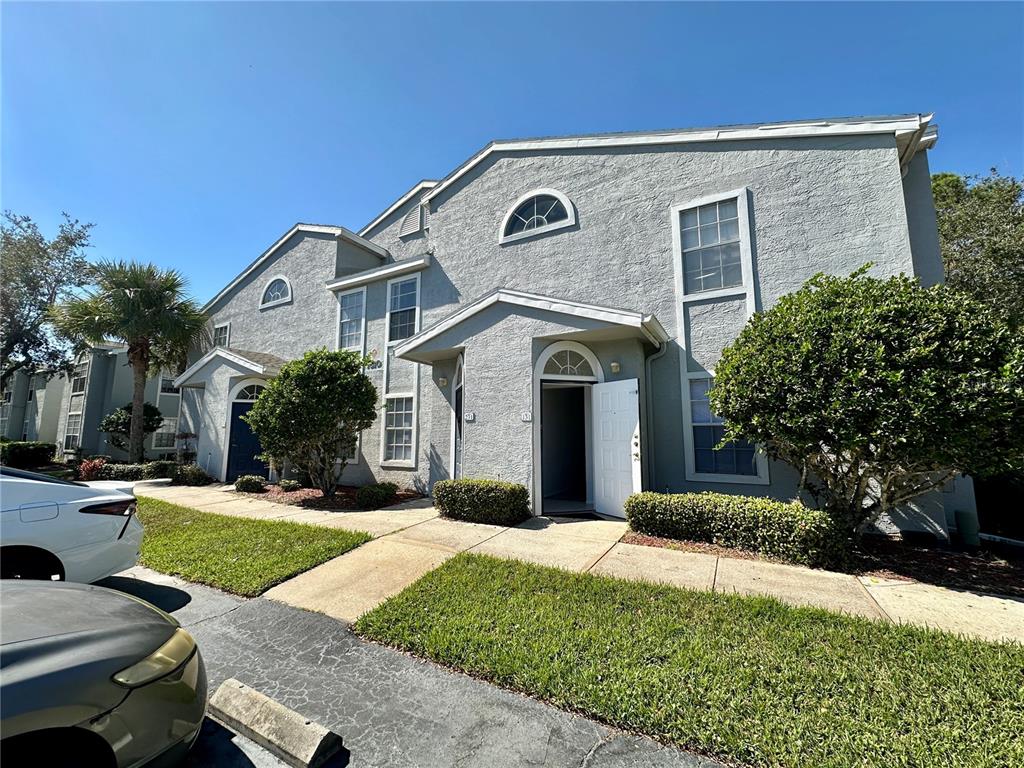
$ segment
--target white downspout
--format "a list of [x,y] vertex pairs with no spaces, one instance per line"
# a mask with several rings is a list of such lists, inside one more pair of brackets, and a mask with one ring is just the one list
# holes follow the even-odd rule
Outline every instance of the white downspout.
[[656,352],[646,358],[645,363],[645,378],[646,400],[645,415],[647,428],[643,430],[644,436],[644,450],[647,456],[648,482],[650,489],[656,489],[654,454],[653,447],[653,415],[654,389],[651,365],[654,361],[661,358],[668,350],[669,341],[661,342]]

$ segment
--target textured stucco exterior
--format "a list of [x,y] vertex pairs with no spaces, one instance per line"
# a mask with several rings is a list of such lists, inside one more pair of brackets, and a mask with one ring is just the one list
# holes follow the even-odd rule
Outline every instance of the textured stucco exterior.
[[[847,274],[871,261],[874,275],[913,274],[929,285],[942,278],[925,152],[901,168],[901,147],[893,134],[868,133],[624,147],[600,147],[491,153],[430,199],[426,230],[400,237],[401,221],[430,189],[396,209],[363,235],[390,255],[383,261],[367,248],[321,233],[299,233],[210,308],[214,324],[231,323],[229,347],[294,359],[307,349],[337,345],[338,304],[328,282],[429,253],[431,263],[419,272],[419,330],[428,329],[497,288],[655,316],[670,339],[661,348],[640,334],[571,314],[495,304],[426,342],[418,351],[431,357],[429,363],[396,358],[386,342],[387,278],[365,281],[365,351],[379,363],[367,371],[381,395],[404,392],[416,398],[415,461],[409,467],[383,466],[381,418],[361,436],[359,463],[346,469],[345,481],[389,480],[424,490],[451,473],[452,385],[457,356],[463,355],[465,376],[464,474],[522,482],[532,488],[537,465],[534,424],[539,415],[533,368],[546,346],[566,338],[584,343],[601,362],[607,381],[636,378],[639,382],[644,486],[656,490],[715,490],[793,498],[797,476],[788,466],[770,465],[767,484],[686,480],[685,375],[713,370],[720,354],[754,312],[764,310],[816,273]],[[679,257],[673,242],[673,207],[740,189],[749,206],[750,293],[684,300],[678,287]],[[501,245],[498,228],[514,200],[537,188],[555,188],[571,200],[577,220],[571,227]],[[213,471],[222,459],[230,387],[217,377],[242,375],[211,371],[197,377],[183,403]],[[261,311],[259,297],[269,277],[288,277],[294,294],[290,303]],[[898,524],[946,530],[942,502]]]

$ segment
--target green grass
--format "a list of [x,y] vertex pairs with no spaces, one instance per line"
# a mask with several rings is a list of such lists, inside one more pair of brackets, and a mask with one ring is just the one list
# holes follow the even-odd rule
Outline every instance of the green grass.
[[749,764],[814,768],[860,766],[1024,766],[1024,646],[982,643],[922,628],[885,624],[810,608],[794,608],[769,598],[713,594],[567,572],[463,553],[358,620],[356,630],[368,638],[403,649],[563,707],[686,748]]
[[348,551],[372,539],[368,534],[282,521],[245,519],[208,513],[149,498],[139,498],[139,516],[145,528],[140,562],[149,568],[245,596],[259,595],[274,585]]

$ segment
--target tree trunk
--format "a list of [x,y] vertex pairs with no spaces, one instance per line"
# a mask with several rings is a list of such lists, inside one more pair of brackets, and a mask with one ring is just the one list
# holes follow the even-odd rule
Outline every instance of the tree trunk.
[[144,410],[146,377],[148,366],[148,356],[145,349],[133,346],[129,351],[129,362],[132,368],[133,378],[133,386],[132,407],[129,438],[129,458],[132,463],[142,463],[144,459]]

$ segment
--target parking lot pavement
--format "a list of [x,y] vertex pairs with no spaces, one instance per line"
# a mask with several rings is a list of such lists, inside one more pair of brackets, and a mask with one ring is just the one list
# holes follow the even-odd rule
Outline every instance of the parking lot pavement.
[[[486,766],[490,768],[528,765],[606,768],[719,765],[714,762],[617,730],[357,638],[343,622],[262,598],[246,600],[138,568],[103,583],[145,598],[175,615],[196,638],[207,664],[211,690],[231,676],[342,735],[347,752],[340,763],[355,766]],[[229,732],[207,724],[190,765],[275,766],[246,756],[241,744],[229,745]]]

